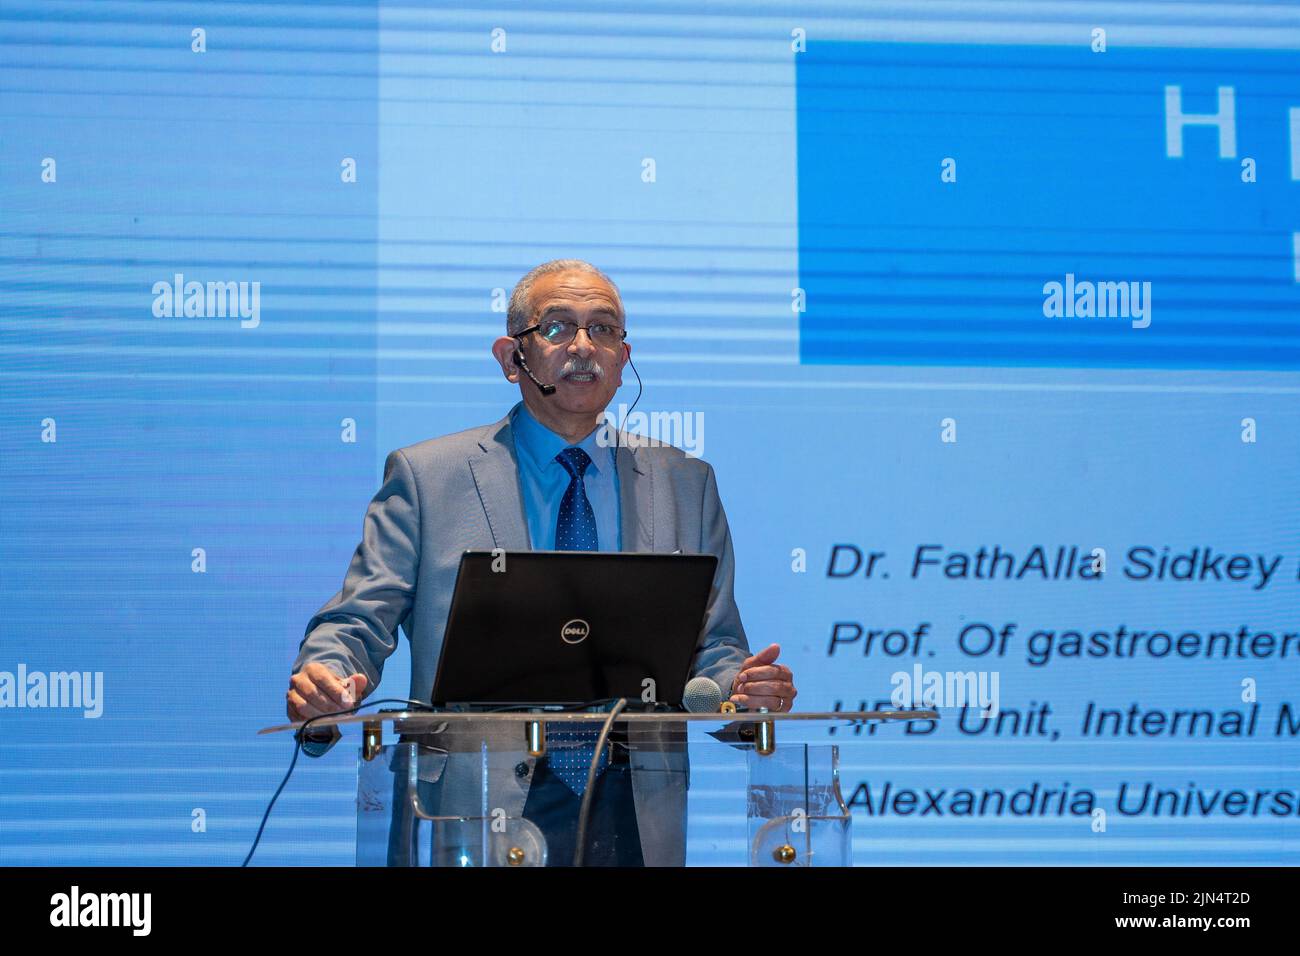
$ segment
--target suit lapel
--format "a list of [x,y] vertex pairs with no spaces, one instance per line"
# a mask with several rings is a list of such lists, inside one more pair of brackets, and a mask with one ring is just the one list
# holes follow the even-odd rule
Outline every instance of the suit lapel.
[[487,429],[479,444],[482,454],[472,457],[468,461],[496,548],[516,551],[531,549],[519,484],[518,471],[509,415]]
[[652,552],[654,548],[654,506],[653,469],[650,455],[641,454],[638,447],[629,447],[627,432],[620,432],[620,445],[616,450],[616,466],[618,474],[620,493],[621,550],[625,552]]

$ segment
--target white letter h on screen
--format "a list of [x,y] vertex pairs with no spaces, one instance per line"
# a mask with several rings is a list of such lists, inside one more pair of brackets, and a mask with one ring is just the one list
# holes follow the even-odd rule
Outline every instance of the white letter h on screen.
[[1235,99],[1233,87],[1218,86],[1218,112],[1213,114],[1186,114],[1182,111],[1180,86],[1166,85],[1165,91],[1166,133],[1166,157],[1179,158],[1183,157],[1183,127],[1189,125],[1217,126],[1219,137],[1219,158],[1232,158],[1236,156],[1235,119]]

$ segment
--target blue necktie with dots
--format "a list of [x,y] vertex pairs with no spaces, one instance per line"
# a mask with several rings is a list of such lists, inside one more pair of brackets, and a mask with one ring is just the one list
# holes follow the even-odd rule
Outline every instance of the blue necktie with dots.
[[[555,457],[570,475],[570,482],[561,502],[556,529],[556,550],[597,551],[599,542],[594,512],[586,495],[583,478],[592,458],[580,447],[567,447]],[[551,724],[547,732],[549,768],[576,794],[581,796],[585,790],[586,780],[598,733],[594,728],[565,729]],[[607,755],[602,752],[597,773],[603,771],[607,763]]]
[[556,550],[589,551],[599,551],[597,528],[594,513],[585,493],[584,474],[591,461],[587,453],[580,447],[567,447],[555,457],[570,475],[570,482],[561,502],[556,529]]

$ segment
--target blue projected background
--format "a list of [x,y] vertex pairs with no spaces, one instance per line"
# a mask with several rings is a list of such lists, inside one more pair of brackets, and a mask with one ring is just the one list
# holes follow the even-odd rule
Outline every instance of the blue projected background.
[[[950,706],[937,726],[841,734],[858,864],[1295,864],[1300,856],[1299,642],[1300,6],[1134,2],[1094,23],[1074,3],[972,3],[567,5],[564,13],[427,4],[14,3],[0,11],[0,788],[0,864],[232,864],[241,861],[289,757],[288,741],[254,736],[283,717],[285,683],[308,619],[340,586],[389,449],[500,418],[516,399],[487,350],[504,325],[503,298],[529,267],[560,255],[590,259],[619,283],[644,392],[638,411],[682,412],[704,426],[698,451],[715,467],[737,554],[737,598],[753,648],[780,642],[807,711],[887,702],[897,670],[977,670],[999,674],[1002,730]],[[347,864],[353,859],[355,739],[296,769],[256,855],[260,864]],[[707,769],[692,775],[690,863],[742,861],[730,781]],[[99,672],[99,715],[6,702],[5,673]],[[961,813],[958,793],[998,790],[1036,807],[1047,789],[1107,810],[1104,833],[1089,812]],[[1074,290],[1106,281],[1139,291],[1143,315],[1082,315]],[[1132,654],[1070,655],[1068,633],[1116,632],[1170,635]],[[1203,580],[1143,576],[1143,567],[1196,550],[1225,556]],[[185,283],[231,282],[231,310],[185,315]],[[1185,117],[1233,111],[1231,123],[1182,125],[1182,156],[1170,155],[1168,86]],[[977,553],[997,548],[1019,569],[1041,547],[1047,573],[979,574]],[[409,693],[405,642],[386,667],[379,697]],[[1181,635],[1231,634],[1226,655],[1174,651]],[[1100,547],[1107,565],[1100,580],[1054,573],[1058,552],[1074,567]],[[1211,711],[1211,733],[1169,733],[1173,713]],[[1130,712],[1134,732],[1096,733],[1098,711]],[[1142,801],[1156,788],[1178,794],[1175,810]],[[940,790],[943,815],[920,810]]]

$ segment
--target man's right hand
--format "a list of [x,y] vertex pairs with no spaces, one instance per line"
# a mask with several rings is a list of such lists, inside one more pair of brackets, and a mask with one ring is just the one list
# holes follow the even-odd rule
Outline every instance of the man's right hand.
[[344,686],[342,681],[332,669],[321,663],[309,663],[291,677],[289,689],[286,694],[288,718],[293,722],[304,721],[314,717],[346,710],[360,702],[364,698],[368,685],[368,679],[361,672],[351,675],[355,691],[355,701],[351,704],[344,704]]

